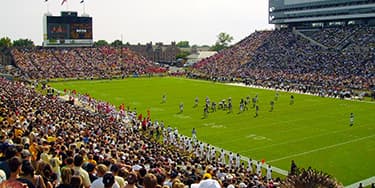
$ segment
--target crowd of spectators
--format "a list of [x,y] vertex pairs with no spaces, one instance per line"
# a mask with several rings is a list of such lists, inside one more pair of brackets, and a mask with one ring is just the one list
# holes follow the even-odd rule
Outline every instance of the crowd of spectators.
[[155,72],[164,72],[165,70],[148,61],[143,57],[126,48],[105,47],[91,48],[38,48],[16,48],[12,49],[12,54],[16,65],[28,79],[70,78],[107,78],[131,75],[136,74],[143,74]]
[[[220,157],[221,153],[214,147],[191,138],[178,134],[178,130],[164,125],[162,121],[151,121],[150,117],[142,117],[135,111],[129,111],[121,106],[119,111],[113,106],[105,102],[95,100],[88,95],[81,95],[74,92],[68,92],[72,99],[76,98],[75,105],[66,102],[59,97],[42,95],[35,90],[37,83],[26,85],[22,82],[12,81],[0,78],[0,128],[1,126],[0,174],[6,175],[1,185],[7,186],[12,183],[22,182],[31,187],[126,187],[149,188],[162,187],[169,188],[190,187],[209,188],[207,184],[215,188],[226,187],[277,187],[281,181],[271,177],[271,173],[262,173],[259,161],[256,170],[253,165],[257,162],[251,160],[251,165],[232,154],[225,154],[224,158]],[[227,162],[228,156],[232,163]]]
[[357,27],[352,26],[354,27],[335,27],[329,28],[319,29],[316,31],[312,31],[309,37],[318,42],[329,48],[334,48],[337,46],[347,38],[351,36],[352,34],[356,32]]
[[[342,28],[336,35],[328,35],[324,32],[318,37],[317,33],[315,38],[322,38],[322,40],[328,37],[330,41],[339,41],[344,38],[347,38],[346,45],[342,50],[332,49],[326,50],[319,46],[312,44],[306,39],[298,35],[287,29],[281,30],[257,32],[252,35],[257,36],[262,36],[262,33],[267,33],[266,37],[261,39],[261,45],[258,40],[253,40],[245,41],[244,45],[257,47],[247,54],[248,61],[240,66],[234,67],[231,65],[238,60],[232,57],[245,55],[242,51],[235,48],[237,45],[224,51],[232,52],[228,58],[217,60],[212,57],[201,61],[195,67],[194,71],[196,74],[203,73],[215,78],[225,76],[230,79],[236,79],[240,78],[249,84],[266,87],[297,90],[305,92],[318,93],[324,95],[338,95],[338,93],[351,93],[355,90],[364,91],[371,91],[375,85],[375,47],[374,49],[375,28],[371,27],[362,27],[349,29]],[[233,69],[228,72],[228,67]],[[329,33],[334,33],[329,29]],[[350,38],[346,35],[352,35]],[[206,62],[211,59],[210,63]],[[223,66],[216,66],[219,64]]]
[[366,51],[370,51],[374,52],[375,48],[375,31],[374,27],[362,27],[358,29],[357,30],[348,40],[347,44],[348,44],[344,50],[345,51],[350,51],[359,52]]
[[237,72],[238,68],[242,65],[248,62],[262,43],[271,33],[271,31],[263,31],[261,32],[256,32],[237,43],[230,48],[222,50],[214,55],[204,59],[194,65],[194,69],[199,69],[199,73],[200,73],[208,77],[225,77],[229,75],[232,75]]

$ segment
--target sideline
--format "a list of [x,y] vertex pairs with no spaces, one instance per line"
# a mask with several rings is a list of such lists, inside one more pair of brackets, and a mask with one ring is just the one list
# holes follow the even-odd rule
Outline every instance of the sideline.
[[[282,169],[271,165],[272,169],[272,172],[275,172],[282,175],[286,176],[288,175],[288,171]],[[248,162],[246,161],[250,158],[248,157],[246,157],[242,155],[239,156],[241,156],[241,160],[245,161]],[[230,153],[231,152],[234,154],[237,152],[234,152],[230,151],[223,149],[224,152],[225,150],[226,155]],[[269,164],[266,163],[262,164],[262,168],[266,169],[268,165]],[[216,147],[218,146],[212,146],[214,147],[216,151],[221,151],[222,148]],[[252,159],[252,164],[254,165],[259,161]],[[207,143],[202,142],[202,143],[207,144]],[[269,160],[268,162],[270,162]]]
[[[268,90],[275,91],[279,91],[287,93],[294,93],[304,95],[314,96],[318,97],[318,95],[310,93],[304,93],[293,90],[288,91],[280,89],[271,88],[267,88],[259,86],[251,85],[247,85],[243,83],[224,83],[224,85],[234,86],[243,87],[258,89]],[[375,104],[375,101],[373,101],[357,100],[345,98],[344,100],[355,102],[359,102],[371,104]],[[339,99],[337,98],[331,97],[325,96],[325,97],[335,99]]]
[[375,183],[375,176],[371,177],[367,179],[362,180],[347,186],[344,187],[347,188],[358,188],[360,183],[362,183],[363,187],[365,187],[371,185],[371,183]]

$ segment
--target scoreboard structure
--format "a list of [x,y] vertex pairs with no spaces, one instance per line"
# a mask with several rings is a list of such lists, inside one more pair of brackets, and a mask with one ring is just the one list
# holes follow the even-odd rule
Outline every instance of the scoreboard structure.
[[73,12],[67,11],[69,12],[61,12],[61,16],[53,16],[49,14],[45,14],[43,18],[43,34],[44,32],[43,41],[43,46],[50,47],[57,47],[62,46],[60,47],[75,46],[93,46],[93,36],[92,17],[85,15],[78,17],[77,12]]

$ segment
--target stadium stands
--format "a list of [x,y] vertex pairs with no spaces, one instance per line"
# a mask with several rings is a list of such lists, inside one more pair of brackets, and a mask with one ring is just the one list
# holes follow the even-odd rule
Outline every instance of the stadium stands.
[[228,75],[233,75],[238,70],[240,66],[249,61],[254,54],[257,48],[259,48],[262,43],[262,41],[266,39],[271,33],[266,31],[264,32],[256,32],[242,40],[232,47],[221,51],[218,53],[212,56],[202,60],[194,65],[195,68],[199,70],[202,74],[206,76],[217,77],[225,77]]
[[121,76],[133,74],[144,74],[150,72],[163,72],[165,70],[158,67],[149,62],[144,58],[126,48],[100,47],[102,48],[52,48],[12,49],[12,53],[15,61],[15,65],[30,79],[57,78],[74,78],[91,77],[108,78],[116,76]]
[[[219,152],[210,155],[213,149],[208,145],[182,135],[175,134],[171,129],[145,118],[141,118],[133,111],[120,110],[104,101],[98,101],[89,96],[67,91],[71,98],[77,98],[76,103],[69,103],[56,96],[44,96],[34,90],[38,83],[30,87],[21,82],[7,80],[0,77],[0,101],[1,151],[4,155],[0,164],[4,163],[13,147],[19,148],[15,153],[22,153],[24,158],[30,157],[33,164],[44,162],[43,168],[35,173],[42,175],[46,182],[51,184],[59,182],[59,174],[44,174],[45,169],[55,167],[51,154],[59,153],[62,157],[62,166],[69,167],[77,156],[82,156],[85,163],[84,167],[87,172],[92,172],[90,165],[103,164],[114,171],[119,168],[118,176],[140,187],[144,178],[148,172],[157,176],[159,186],[167,185],[171,188],[176,178],[186,185],[197,184],[201,179],[210,178],[218,180],[223,187],[251,187],[255,186],[274,187],[282,182],[276,179],[269,180],[261,174],[254,173],[254,169],[242,163],[227,164],[219,160]],[[193,73],[205,78],[223,80],[241,79],[252,85],[293,90],[330,95],[334,96],[341,92],[354,90],[369,91],[375,86],[375,68],[374,39],[375,29],[370,27],[325,29],[305,32],[306,36],[329,48],[326,49],[312,43],[291,30],[257,31],[231,47],[201,61],[194,65]],[[133,74],[142,74],[166,71],[149,62],[144,58],[126,48],[102,47],[98,48],[55,48],[11,49],[15,64],[26,78],[33,79],[60,78],[108,78]]]
[[[317,42],[329,47],[331,49],[325,49],[317,45],[312,44],[306,39],[291,30],[281,30],[256,32],[248,37],[248,39],[253,39],[259,36],[266,36],[257,40],[245,40],[218,54],[217,57],[211,57],[196,64],[194,71],[197,74],[201,73],[207,74],[214,78],[222,77],[226,75],[227,79],[242,78],[247,83],[260,86],[287,89],[291,89],[305,92],[318,93],[328,95],[335,95],[341,92],[352,92],[353,90],[370,91],[375,86],[375,71],[374,36],[375,28],[369,27],[359,27],[345,28],[325,29],[321,31],[308,32],[311,38]],[[237,45],[244,45],[254,47],[246,53],[237,49]],[[248,61],[245,63],[237,63],[236,66],[232,66],[233,62],[238,62],[238,56]]]
[[[41,174],[47,184],[58,184],[59,178],[51,173],[46,173],[44,169],[54,167],[57,161],[52,160],[61,160],[62,166],[69,167],[73,161],[78,160],[76,156],[82,156],[85,163],[83,167],[88,171],[97,164],[104,164],[106,169],[110,166],[120,169],[118,175],[131,183],[130,175],[137,174],[136,185],[142,185],[142,181],[146,172],[155,174],[159,178],[159,186],[172,185],[172,180],[178,179],[186,185],[197,183],[203,178],[212,178],[220,181],[223,187],[245,185],[251,187],[257,185],[269,186],[279,184],[279,180],[268,181],[264,176],[253,173],[253,169],[246,168],[244,164],[238,165],[232,164],[231,168],[226,164],[220,163],[216,156],[206,157],[210,149],[209,145],[200,146],[198,141],[192,142],[198,144],[185,147],[191,142],[190,138],[180,135],[174,135],[174,131],[162,126],[156,126],[151,122],[143,129],[138,129],[144,120],[138,118],[136,112],[126,111],[118,111],[108,103],[95,100],[87,95],[82,95],[71,93],[72,97],[78,97],[80,104],[91,105],[96,110],[90,110],[79,105],[71,105],[56,97],[45,97],[23,83],[0,78],[0,94],[1,98],[0,111],[2,136],[1,151],[5,153],[5,157],[10,158],[10,150],[15,147],[21,148],[24,158],[29,157],[33,164],[39,163],[36,174]],[[159,132],[165,142],[156,142]],[[52,159],[56,152],[63,158]]]

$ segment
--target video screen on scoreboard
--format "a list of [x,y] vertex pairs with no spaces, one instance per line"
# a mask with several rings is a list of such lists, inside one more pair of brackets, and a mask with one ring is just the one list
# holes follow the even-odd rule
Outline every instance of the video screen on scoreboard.
[[90,23],[73,23],[71,24],[70,25],[70,38],[73,39],[92,39],[92,24]]
[[68,33],[69,29],[69,25],[67,24],[51,23],[47,25],[48,29],[48,39],[68,39],[69,37]]
[[92,32],[92,18],[90,17],[84,17],[64,16],[48,16],[47,19],[47,39],[49,40],[74,39],[88,39],[92,40],[93,35]]

